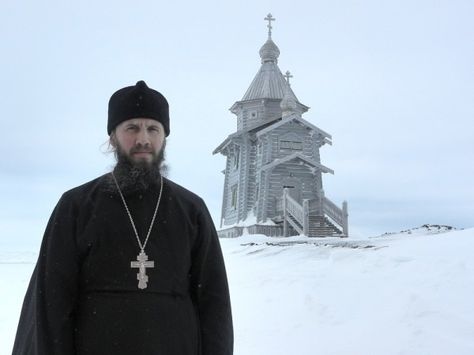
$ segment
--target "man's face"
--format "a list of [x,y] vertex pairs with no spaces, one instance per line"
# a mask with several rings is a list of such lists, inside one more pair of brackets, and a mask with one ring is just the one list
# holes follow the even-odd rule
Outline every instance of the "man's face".
[[123,122],[116,127],[112,143],[114,147],[127,157],[132,162],[138,164],[151,164],[158,158],[160,152],[163,147],[165,139],[165,133],[163,125],[159,122],[155,120],[146,118],[133,118]]

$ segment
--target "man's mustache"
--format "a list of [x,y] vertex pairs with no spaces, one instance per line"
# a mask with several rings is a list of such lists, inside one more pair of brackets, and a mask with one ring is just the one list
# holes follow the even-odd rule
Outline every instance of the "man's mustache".
[[154,153],[151,147],[141,145],[137,145],[137,146],[131,148],[130,150],[130,154],[139,153]]

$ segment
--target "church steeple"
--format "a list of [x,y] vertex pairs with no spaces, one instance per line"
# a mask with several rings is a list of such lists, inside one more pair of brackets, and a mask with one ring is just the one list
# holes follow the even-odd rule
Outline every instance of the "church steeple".
[[272,62],[276,64],[278,62],[278,58],[280,54],[280,51],[277,45],[273,41],[271,37],[272,33],[272,26],[270,22],[275,21],[270,12],[265,19],[269,22],[267,26],[269,30],[268,31],[268,38],[265,44],[261,48],[259,52],[261,59],[261,63]]
[[[268,36],[267,40],[261,48],[259,52],[261,59],[261,67],[240,102],[262,99],[274,99],[281,100],[285,95],[288,85],[277,64],[280,53],[278,46],[272,41],[272,22],[276,20],[270,13],[263,19],[268,22]],[[289,93],[301,107],[301,111],[306,112],[308,108],[300,103],[293,92],[290,87]]]

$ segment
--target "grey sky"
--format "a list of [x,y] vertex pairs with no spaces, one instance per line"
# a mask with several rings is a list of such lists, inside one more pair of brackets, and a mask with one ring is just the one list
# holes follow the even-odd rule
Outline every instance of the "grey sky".
[[0,238],[39,242],[49,214],[62,192],[108,171],[114,160],[105,154],[107,101],[114,90],[142,79],[165,95],[170,102],[171,130],[167,154],[171,178],[203,196],[218,225],[222,194],[224,157],[211,155],[212,150],[236,129],[236,123],[228,108],[242,97],[260,66],[259,50],[267,35],[265,16],[270,11],[276,19],[273,25],[273,39],[280,49],[279,68],[293,72],[292,87],[300,102],[312,108],[302,117],[333,135],[333,146],[324,146],[321,151],[322,163],[335,170],[335,175],[323,175],[326,195],[338,204],[348,200],[351,230],[355,235],[374,234],[416,226],[425,223],[441,223],[464,227],[474,227],[473,151],[474,38],[474,3],[468,0],[418,1],[198,1],[159,2],[155,1],[21,1],[3,0],[0,6],[0,49],[2,125],[0,172]]

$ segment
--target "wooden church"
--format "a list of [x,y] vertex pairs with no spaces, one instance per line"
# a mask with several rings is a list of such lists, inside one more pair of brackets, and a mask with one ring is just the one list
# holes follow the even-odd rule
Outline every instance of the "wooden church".
[[272,39],[272,23],[274,19],[270,13],[265,19],[268,23],[268,39],[260,49],[261,67],[241,100],[234,103],[230,110],[237,117],[237,131],[231,134],[214,150],[214,154],[220,153],[226,156],[226,162],[221,221],[220,237],[237,237],[245,233],[273,236],[287,236],[303,234],[311,237],[348,236],[348,215],[346,201],[340,208],[326,197],[323,188],[322,173],[334,174],[333,170],[321,164],[319,149],[326,144],[332,144],[330,135],[301,117],[310,108],[299,102],[290,85],[290,72],[283,75],[278,66],[280,51]]

